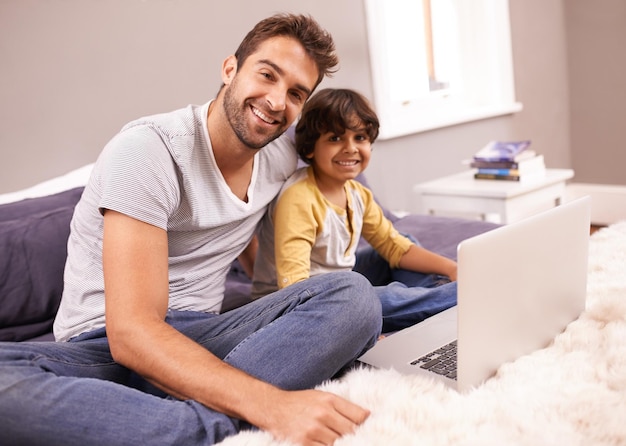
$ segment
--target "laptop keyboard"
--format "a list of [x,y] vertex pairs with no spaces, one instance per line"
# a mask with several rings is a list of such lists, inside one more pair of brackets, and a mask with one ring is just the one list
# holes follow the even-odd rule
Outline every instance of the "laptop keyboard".
[[457,341],[455,340],[441,347],[436,350],[417,359],[411,362],[411,364],[441,375],[445,376],[456,381],[457,375]]

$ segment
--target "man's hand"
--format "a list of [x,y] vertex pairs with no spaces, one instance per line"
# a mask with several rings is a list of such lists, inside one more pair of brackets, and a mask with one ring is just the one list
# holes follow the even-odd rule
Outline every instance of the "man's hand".
[[341,436],[352,433],[356,428],[366,420],[371,412],[349,401],[330,393],[316,390],[304,390],[302,391],[280,391],[280,396],[271,402],[272,407],[267,408],[265,420],[259,427],[273,434],[276,438],[307,446],[312,445],[331,445]]

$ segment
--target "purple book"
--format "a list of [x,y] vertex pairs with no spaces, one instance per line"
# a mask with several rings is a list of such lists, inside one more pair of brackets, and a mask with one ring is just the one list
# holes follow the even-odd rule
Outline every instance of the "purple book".
[[507,142],[493,141],[489,143],[474,155],[474,160],[477,161],[504,162],[502,161],[514,162],[532,157],[536,155],[536,153],[528,148],[530,145],[530,141]]

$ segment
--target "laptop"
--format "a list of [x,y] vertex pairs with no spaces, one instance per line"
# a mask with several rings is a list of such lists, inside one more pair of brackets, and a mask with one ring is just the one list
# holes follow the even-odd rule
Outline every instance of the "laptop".
[[[360,362],[379,368],[392,368],[402,373],[428,375],[462,392],[478,386],[493,375],[502,364],[547,346],[570,322],[576,319],[585,308],[589,233],[590,227],[590,197],[586,196],[551,209],[521,221],[500,227],[461,242],[458,247],[457,305],[412,326],[384,338],[359,358]],[[445,359],[448,350],[452,352],[451,359]],[[456,360],[456,370],[452,370]]]

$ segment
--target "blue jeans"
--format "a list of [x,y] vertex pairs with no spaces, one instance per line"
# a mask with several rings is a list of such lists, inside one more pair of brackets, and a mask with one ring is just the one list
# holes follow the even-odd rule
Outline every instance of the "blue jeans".
[[382,306],[383,322],[382,333],[392,332],[408,327],[444,310],[457,304],[457,282],[452,282],[446,277],[433,274],[424,274],[401,269],[394,269],[390,267],[387,261],[383,258],[371,247],[366,247],[357,252],[354,270],[364,275],[374,286]]
[[[246,423],[211,410],[192,400],[182,401],[164,394],[135,373],[113,361],[104,329],[99,329],[62,343],[0,343],[0,437],[10,445],[179,445],[212,444],[251,426]],[[311,388],[330,378],[373,345],[380,332],[380,304],[370,284],[359,274],[348,272],[315,278],[296,284],[237,309],[218,315],[186,311],[168,311],[166,321],[225,361],[263,380],[285,389]]]

